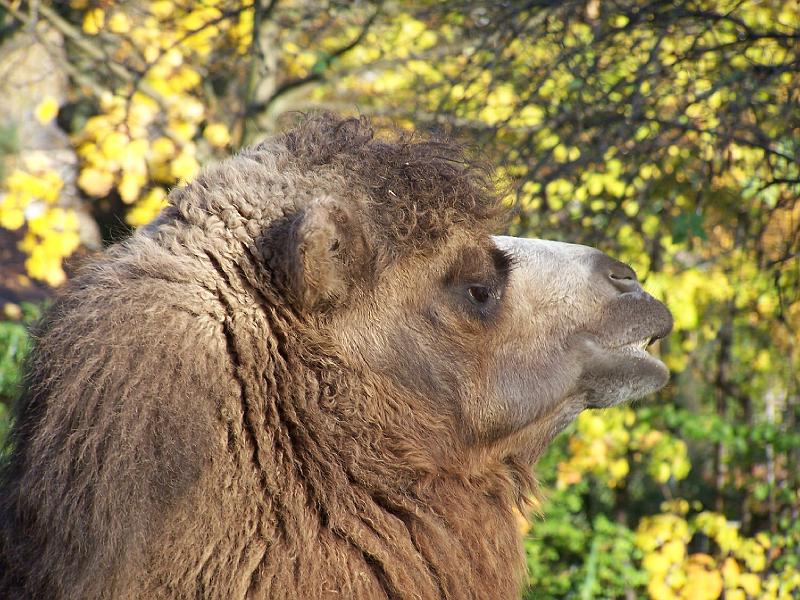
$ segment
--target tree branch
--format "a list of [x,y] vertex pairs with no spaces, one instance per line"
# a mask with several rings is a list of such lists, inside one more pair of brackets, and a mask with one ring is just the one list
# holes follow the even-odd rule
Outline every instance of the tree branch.
[[[246,105],[245,114],[246,118],[254,116],[264,111],[279,98],[287,93],[304,85],[325,79],[325,66],[321,69],[315,70],[302,77],[291,79],[281,84],[268,99],[258,102],[251,102]],[[327,63],[329,64],[360,44],[377,18],[381,14],[382,4],[379,4],[374,13],[368,18],[355,38],[327,55]]]

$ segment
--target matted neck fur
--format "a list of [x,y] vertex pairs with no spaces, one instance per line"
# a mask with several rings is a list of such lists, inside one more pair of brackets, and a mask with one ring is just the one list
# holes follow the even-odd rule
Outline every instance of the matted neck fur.
[[523,557],[513,509],[534,490],[531,468],[551,438],[586,407],[607,406],[651,392],[666,384],[667,370],[642,348],[671,328],[667,308],[643,292],[630,268],[588,247],[494,236],[504,217],[485,171],[467,161],[457,145],[406,137],[376,138],[366,119],[308,118],[296,128],[217,165],[170,195],[170,206],[150,225],[111,249],[69,282],[40,326],[16,417],[0,490],[0,598],[70,599],[516,598],[523,578]]

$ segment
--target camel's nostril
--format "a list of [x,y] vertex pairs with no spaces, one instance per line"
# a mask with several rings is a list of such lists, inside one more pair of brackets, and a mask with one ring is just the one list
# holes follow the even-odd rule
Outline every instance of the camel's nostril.
[[594,266],[595,274],[608,282],[617,290],[622,293],[635,292],[641,290],[635,271],[628,265],[599,252],[594,257]]
[[620,274],[612,272],[611,271],[610,276],[612,279],[627,280],[631,280],[636,278],[632,275],[628,274]]
[[638,291],[641,287],[635,273],[632,268],[622,263],[617,263],[612,266],[608,274],[609,278],[614,286],[623,293],[627,292]]
[[609,276],[611,279],[619,281],[636,281],[636,276],[633,274],[625,274],[610,272]]

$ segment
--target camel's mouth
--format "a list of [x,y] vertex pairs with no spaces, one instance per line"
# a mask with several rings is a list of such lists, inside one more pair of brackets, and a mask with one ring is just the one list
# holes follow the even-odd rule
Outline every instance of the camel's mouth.
[[668,335],[672,328],[673,321],[671,313],[664,304],[644,292],[621,295],[609,306],[601,325],[594,332],[594,344],[590,344],[592,350],[581,379],[583,385],[593,387],[589,406],[608,406],[624,400],[640,397],[660,389],[668,382],[669,374],[667,367],[660,359],[648,351],[654,343]]
[[672,328],[672,317],[667,308],[652,297],[642,294],[637,298],[626,299],[610,313],[602,334],[584,338],[586,353],[582,373],[578,381],[578,388],[586,393],[587,406],[592,408],[607,407],[645,396],[664,387],[669,379],[669,371],[664,363],[648,351],[654,342],[666,336]]

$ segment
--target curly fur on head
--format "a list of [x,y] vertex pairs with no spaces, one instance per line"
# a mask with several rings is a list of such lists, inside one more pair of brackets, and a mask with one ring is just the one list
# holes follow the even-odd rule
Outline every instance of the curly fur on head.
[[394,139],[376,139],[371,126],[365,118],[341,121],[326,115],[309,121],[279,140],[304,168],[311,170],[321,167],[331,167],[346,177],[350,185],[366,190],[369,196],[369,216],[367,220],[376,236],[384,237],[392,250],[401,251],[442,240],[454,226],[493,232],[504,221],[505,211],[498,202],[491,181],[491,174],[487,166],[467,158],[462,147],[443,141],[415,139],[413,135],[396,133]]
[[[405,385],[402,377],[372,370],[349,332],[370,319],[403,324],[405,306],[391,297],[375,297],[378,281],[414,286],[415,266],[454,251],[455,240],[484,240],[504,217],[486,171],[469,162],[458,145],[403,135],[376,138],[368,121],[323,115],[304,119],[297,127],[204,171],[194,182],[171,193],[169,207],[152,223],[84,269],[67,284],[38,331],[3,471],[0,493],[0,597],[8,599],[165,598],[511,598],[516,594],[523,567],[513,508],[532,486],[527,463],[465,451],[456,407]],[[427,380],[434,369],[397,348],[401,369]],[[464,370],[458,376],[468,382],[481,373]],[[362,329],[364,339],[381,333]]]

